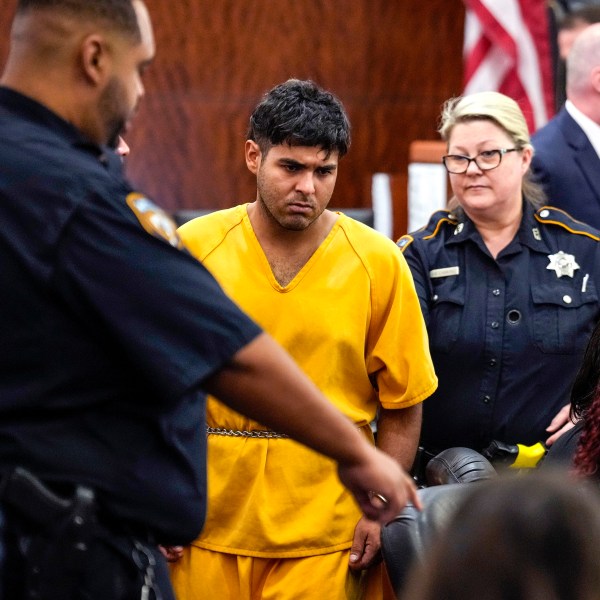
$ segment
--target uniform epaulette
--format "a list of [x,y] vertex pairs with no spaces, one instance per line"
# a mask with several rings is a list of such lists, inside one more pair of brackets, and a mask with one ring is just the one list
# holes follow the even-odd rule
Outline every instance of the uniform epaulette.
[[424,239],[429,239],[435,237],[439,231],[442,224],[446,222],[455,225],[458,221],[449,210],[439,210],[432,214],[427,224],[412,234],[407,234],[401,237],[397,240],[397,244],[403,252],[414,240],[416,236]]
[[404,251],[414,240],[414,238],[409,234],[405,234],[405,235],[399,238],[396,243],[399,248],[404,252]]
[[549,206],[543,206],[535,212],[535,219],[541,223],[551,225],[556,225],[561,227],[574,234],[586,236],[600,242],[600,231],[582,222],[575,219],[563,210]]
[[422,239],[430,239],[435,237],[438,233],[443,223],[448,223],[455,225],[459,222],[450,210],[439,210],[432,214],[428,223],[423,229],[422,231],[428,233]]

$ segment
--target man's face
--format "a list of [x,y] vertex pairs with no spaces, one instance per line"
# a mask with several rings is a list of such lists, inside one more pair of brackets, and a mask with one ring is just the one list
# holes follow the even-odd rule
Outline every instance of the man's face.
[[246,142],[246,157],[248,168],[257,176],[257,200],[276,223],[284,229],[298,231],[304,230],[317,220],[326,208],[332,195],[337,177],[338,153],[333,151],[329,156],[320,147],[280,145],[272,146],[266,156],[261,153],[257,144],[250,140]]
[[126,133],[136,112],[140,101],[144,94],[144,87],[142,81],[142,75],[154,56],[155,48],[152,27],[146,7],[140,0],[134,0],[133,4],[137,14],[142,41],[138,44],[132,45],[130,41],[123,39],[116,40],[114,46],[114,67],[112,75],[101,94],[99,101],[99,109],[108,144],[116,147],[120,134]]
[[108,137],[108,145],[114,148],[118,146],[121,133],[127,130],[129,121],[135,110],[129,109],[129,101],[125,87],[117,77],[112,77],[104,89],[100,97],[99,104],[99,108],[104,122],[103,124]]

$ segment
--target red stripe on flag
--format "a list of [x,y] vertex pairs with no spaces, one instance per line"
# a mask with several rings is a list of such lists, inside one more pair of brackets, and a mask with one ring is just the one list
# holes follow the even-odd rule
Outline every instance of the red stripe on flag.
[[[520,0],[523,19],[532,35],[538,56],[540,73],[543,84],[542,91],[549,119],[553,116],[555,111],[554,85],[554,81],[552,57],[552,46],[550,38],[550,27],[549,27],[547,2],[541,2],[538,0]],[[534,11],[530,6],[535,4]]]
[[529,129],[531,131],[535,131],[535,124],[534,111],[528,95],[515,69],[508,72],[505,78],[500,85],[498,91],[514,99],[519,105],[523,113]]
[[477,70],[484,62],[489,51],[493,47],[489,39],[485,37],[480,37],[470,53],[465,59],[464,72],[465,70],[465,81],[468,81]]
[[[499,91],[515,99],[520,105],[527,119],[530,130],[533,131],[543,125],[554,114],[554,99],[550,34],[548,25],[547,2],[543,0],[463,0],[466,8],[472,18],[477,20],[481,31],[477,40],[464,58],[464,76],[465,88],[469,83],[469,91]],[[514,39],[523,29],[527,31],[531,40]],[[503,59],[498,60],[499,54]]]
[[477,0],[465,0],[465,4],[469,7],[476,16],[483,28],[484,34],[488,37],[492,44],[501,47],[506,55],[516,61],[518,54],[517,47],[515,41],[498,20],[496,16],[489,11],[487,7]]

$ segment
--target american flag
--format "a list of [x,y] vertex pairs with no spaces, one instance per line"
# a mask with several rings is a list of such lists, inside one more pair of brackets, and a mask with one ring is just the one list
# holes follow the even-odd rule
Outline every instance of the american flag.
[[500,91],[518,102],[527,120],[530,132],[534,132],[551,118],[554,112],[553,79],[550,33],[546,0],[464,0],[466,11],[464,43],[464,94],[482,91]]

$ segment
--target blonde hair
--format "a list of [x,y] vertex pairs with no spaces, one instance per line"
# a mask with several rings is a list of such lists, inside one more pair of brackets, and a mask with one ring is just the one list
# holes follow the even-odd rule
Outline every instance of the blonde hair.
[[[458,124],[471,121],[484,120],[491,121],[505,132],[520,151],[529,147],[533,151],[528,128],[525,118],[518,104],[511,98],[498,92],[489,91],[476,93],[447,100],[443,106],[438,130],[443,140],[448,141],[454,127]],[[536,207],[546,202],[546,197],[540,185],[532,181],[529,169],[523,178],[522,188],[524,197]]]

